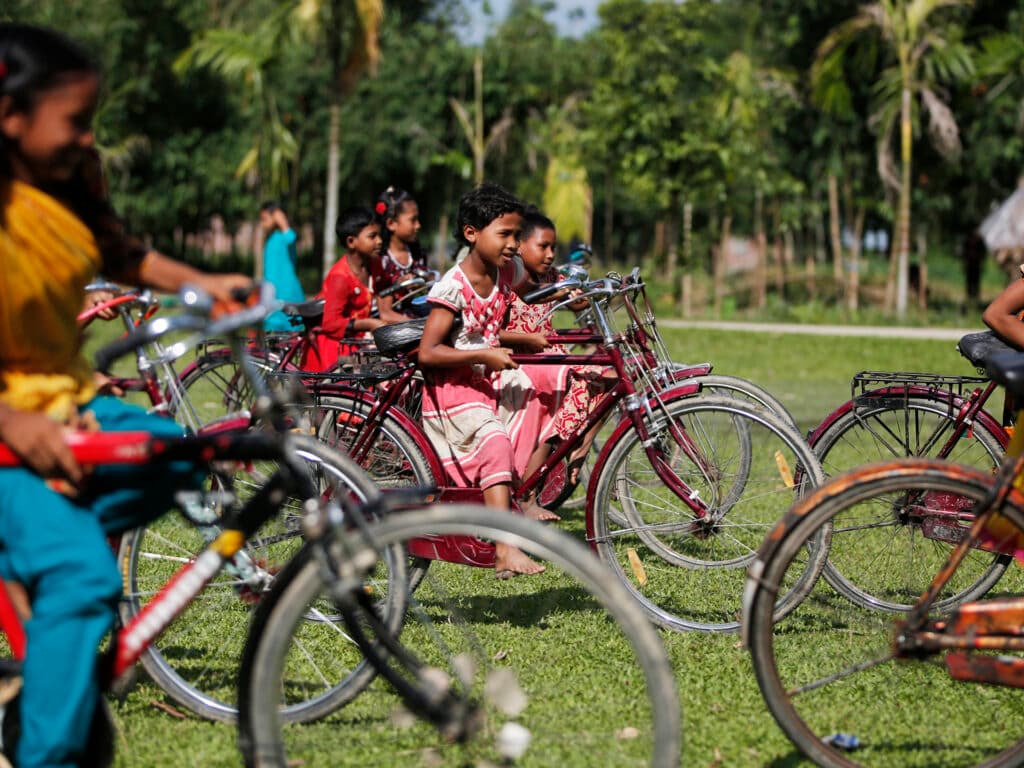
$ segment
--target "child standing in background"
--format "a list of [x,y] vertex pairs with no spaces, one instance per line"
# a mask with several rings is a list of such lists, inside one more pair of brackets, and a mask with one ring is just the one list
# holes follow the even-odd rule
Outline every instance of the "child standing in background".
[[345,210],[338,218],[336,232],[345,252],[327,274],[320,294],[325,300],[323,320],[320,331],[315,338],[315,345],[310,347],[303,362],[303,369],[316,372],[327,370],[336,364],[339,357],[350,353],[353,349],[352,340],[366,337],[369,332],[385,324],[382,320],[371,317],[374,279],[379,273],[379,259],[382,243],[379,225],[369,209],[356,207]]
[[[425,271],[427,267],[425,254],[417,238],[421,227],[418,205],[408,192],[389,185],[376,204],[375,211],[382,225],[383,253],[380,262],[380,277],[374,288],[378,293],[394,285],[399,284],[418,271]],[[378,296],[379,318],[388,323],[400,322],[412,318],[394,309],[394,304],[400,296],[392,295]]]
[[[297,260],[296,249],[297,235],[291,226],[284,210],[275,202],[267,201],[260,208],[260,225],[265,238],[263,255],[264,261],[263,265],[264,279],[274,285],[276,298],[285,302],[300,303],[305,301],[305,295],[296,273]],[[282,311],[278,310],[270,314],[264,322],[264,329],[268,331],[287,332],[301,329],[301,325],[293,324],[289,316]]]
[[[503,329],[510,300],[510,286],[499,278],[499,272],[518,251],[522,204],[498,185],[484,184],[461,197],[456,232],[469,249],[467,256],[436,283],[428,298],[431,307],[419,349],[419,363],[424,372],[423,424],[453,483],[461,487],[480,487],[486,505],[507,511],[512,508],[511,486],[517,474],[515,443],[521,439],[534,387],[512,359]],[[496,575],[500,578],[539,573],[545,569],[517,548],[498,543],[495,555]],[[526,430],[526,442],[531,446],[535,436]],[[461,328],[455,330],[455,318],[462,318]]]

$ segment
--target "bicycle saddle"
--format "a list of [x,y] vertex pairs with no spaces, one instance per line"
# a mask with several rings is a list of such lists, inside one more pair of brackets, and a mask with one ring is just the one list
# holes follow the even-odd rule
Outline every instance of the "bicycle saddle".
[[[381,356],[392,358],[400,357],[410,352],[418,347],[428,318],[424,317],[399,323],[382,326],[372,331],[374,342]],[[452,331],[456,331],[461,325],[461,316],[455,316]]]
[[315,299],[310,301],[298,303],[287,303],[282,306],[282,310],[287,314],[300,316],[305,319],[310,319],[319,317],[323,315],[325,302],[324,299]]
[[992,355],[1017,352],[1017,350],[1002,340],[992,330],[967,334],[961,338],[957,345],[958,351],[980,371],[984,371],[987,362]]
[[1014,397],[1017,402],[1024,401],[1024,353],[1017,351],[994,354],[987,362],[986,371],[990,378],[998,384],[1005,387]]

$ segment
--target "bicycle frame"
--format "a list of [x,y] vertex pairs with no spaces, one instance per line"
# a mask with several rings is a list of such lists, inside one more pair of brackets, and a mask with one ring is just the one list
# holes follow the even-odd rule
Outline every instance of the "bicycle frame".
[[[316,489],[306,486],[307,479],[299,467],[294,465],[278,434],[253,432],[192,436],[173,439],[156,439],[148,432],[98,432],[70,434],[68,443],[78,463],[94,465],[138,465],[179,460],[202,462],[271,460],[278,462],[278,470],[251,500],[224,520],[221,532],[197,557],[180,568],[156,595],[129,624],[116,631],[104,667],[103,686],[108,687],[121,678],[136,662],[154,638],[179,615],[245,544],[258,528],[278,512],[280,492],[295,488],[307,498],[316,496]],[[25,629],[6,589],[0,588],[0,627],[6,635],[15,658],[20,661],[25,655]],[[20,466],[20,461],[6,446],[0,445],[0,467]]]

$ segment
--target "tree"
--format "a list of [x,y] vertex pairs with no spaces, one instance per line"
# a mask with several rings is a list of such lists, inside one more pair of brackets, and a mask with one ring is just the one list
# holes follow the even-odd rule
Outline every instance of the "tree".
[[[972,74],[973,66],[967,47],[961,43],[959,27],[947,18],[943,24],[936,13],[944,8],[969,5],[972,0],[883,0],[862,7],[857,15],[832,30],[819,47],[812,76],[816,80],[843,77],[843,61],[848,49],[857,39],[869,34],[881,42],[889,61],[876,80],[876,101],[872,121],[878,136],[877,164],[880,178],[897,196],[893,249],[895,276],[895,311],[901,320],[906,314],[908,286],[911,214],[913,145],[918,110],[922,107],[929,116],[929,132],[935,146],[945,156],[954,156],[960,149],[959,131],[954,116],[940,95],[941,85],[965,79]],[[893,139],[898,125],[899,143],[899,174],[897,178],[892,152]]]

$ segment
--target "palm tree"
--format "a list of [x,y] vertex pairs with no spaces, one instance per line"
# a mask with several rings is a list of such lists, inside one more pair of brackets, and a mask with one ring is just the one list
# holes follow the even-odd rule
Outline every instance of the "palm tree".
[[285,0],[252,31],[232,27],[210,29],[200,35],[175,63],[177,72],[204,66],[241,85],[261,108],[254,143],[238,166],[237,175],[253,174],[262,188],[264,179],[275,192],[285,188],[288,176],[287,167],[297,156],[297,144],[293,135],[280,119],[272,86],[273,70],[286,45],[298,44],[301,35],[323,41],[330,64],[330,79],[326,94],[329,107],[329,134],[323,251],[324,273],[333,265],[336,240],[334,225],[338,212],[341,104],[364,72],[374,70],[379,57],[378,34],[383,15],[383,0]]
[[449,98],[449,103],[463,131],[472,153],[474,182],[478,184],[484,180],[486,155],[495,147],[499,145],[513,125],[513,120],[510,109],[506,109],[501,118],[485,133],[484,124],[483,95],[483,53],[478,48],[474,57],[473,71],[474,75],[474,101],[472,114],[460,100],[453,97]]
[[[959,132],[952,112],[940,96],[940,84],[966,79],[974,70],[967,47],[960,42],[960,28],[950,20],[940,24],[935,15],[941,8],[970,5],[973,0],[882,0],[861,7],[857,15],[833,29],[818,48],[811,77],[819,84],[822,78],[843,78],[843,58],[847,48],[865,33],[877,35],[890,59],[875,85],[875,105],[869,123],[877,133],[877,162],[879,174],[886,186],[898,195],[893,243],[896,277],[895,293],[896,315],[902,319],[906,314],[909,265],[912,177],[912,153],[917,109],[922,107],[929,116],[929,132],[937,150],[946,157],[958,154],[960,147]],[[899,131],[899,171],[897,175],[892,153],[893,139],[898,125]]]
[[378,42],[380,29],[383,19],[383,0],[300,0],[295,14],[301,28],[309,38],[322,40],[326,48],[331,74],[327,95],[329,107],[329,132],[323,244],[323,269],[325,275],[334,262],[336,242],[335,223],[338,213],[341,121],[341,106],[345,98],[353,91],[361,76],[367,72],[375,72],[380,53]]

